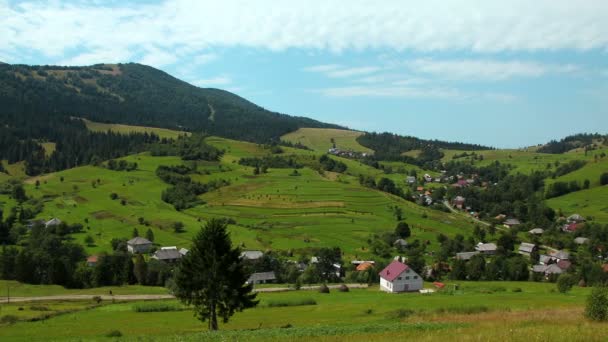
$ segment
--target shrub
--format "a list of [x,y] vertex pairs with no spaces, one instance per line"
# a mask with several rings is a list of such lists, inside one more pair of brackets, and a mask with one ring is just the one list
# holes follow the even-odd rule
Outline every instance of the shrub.
[[133,306],[133,311],[141,313],[148,312],[162,312],[181,311],[186,310],[186,307],[178,304],[170,303],[140,303],[142,304],[137,304]]
[[560,293],[566,293],[570,291],[576,282],[576,281],[573,275],[567,274],[561,274],[558,278],[556,283],[557,289]]
[[101,296],[94,296],[93,295],[92,300],[95,301],[98,305],[102,300]]
[[343,284],[339,287],[339,291],[342,292],[349,292],[349,289],[347,285]]
[[603,185],[608,185],[608,172],[604,172],[600,177],[600,184]]
[[388,318],[397,319],[403,319],[408,317],[416,313],[414,310],[408,309],[399,309],[388,313]]
[[269,301],[267,305],[269,307],[284,307],[299,306],[316,305],[317,303],[314,299],[310,298],[301,298],[303,299],[289,300],[283,300]]
[[13,324],[17,322],[18,321],[18,317],[13,315],[5,315],[0,318],[0,324]]
[[329,287],[325,284],[324,284],[322,285],[321,285],[319,289],[319,293],[329,294],[330,292],[330,291]]
[[441,308],[437,310],[438,313],[442,313],[459,314],[469,315],[488,312],[491,310],[486,306],[471,306],[469,307],[455,307]]
[[369,315],[373,313],[373,309],[370,308],[363,311],[365,312],[362,313]]
[[50,311],[50,310],[47,306],[39,305],[33,305],[32,307],[31,305],[29,309],[33,311]]
[[585,311],[585,316],[590,319],[596,321],[608,321],[608,288],[599,286],[593,288],[591,293],[588,298]]
[[122,337],[123,335],[121,331],[117,330],[110,330],[106,335],[106,337]]

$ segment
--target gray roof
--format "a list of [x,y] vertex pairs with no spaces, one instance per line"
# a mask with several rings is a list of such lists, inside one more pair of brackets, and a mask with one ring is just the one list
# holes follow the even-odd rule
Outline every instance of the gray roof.
[[556,264],[552,264],[550,265],[537,265],[533,266],[533,272],[537,273],[554,274],[562,274],[564,271]]
[[182,255],[177,249],[178,248],[163,248],[159,250],[158,250],[154,253],[153,258],[160,260],[175,260],[179,259],[183,256]]
[[246,282],[250,283],[264,281],[276,280],[276,276],[274,272],[261,272],[259,273],[253,273]]
[[128,245],[143,245],[152,244],[152,242],[147,239],[140,237],[136,237],[128,241],[127,242]]
[[536,246],[534,244],[528,243],[521,243],[519,250],[520,253],[532,253]]
[[558,250],[560,251],[557,251],[549,254],[552,256],[552,257],[557,259],[564,260],[568,260],[569,258],[569,253],[564,251]]
[[540,235],[544,233],[544,229],[540,228],[535,228],[531,230],[530,229],[529,233],[532,234]]
[[241,253],[241,257],[248,260],[255,260],[259,259],[263,257],[263,252],[259,251],[244,251]]
[[578,214],[573,214],[567,218],[568,221],[581,222],[587,221],[585,219],[585,218]]
[[179,253],[183,256],[185,256],[189,251],[188,249],[182,248],[179,251]]
[[397,239],[393,244],[394,246],[398,246],[405,247],[408,245],[407,241],[403,239]]
[[62,222],[61,220],[57,218],[53,218],[45,223],[46,228],[47,227],[60,225]]
[[546,255],[540,255],[539,258],[539,262],[543,264],[547,264],[553,259],[550,256]]
[[469,260],[475,255],[477,255],[481,252],[477,251],[474,251],[476,252],[464,252],[458,253],[456,254],[456,258],[459,260]]
[[507,219],[504,223],[506,225],[518,225],[522,223],[517,219],[513,218],[512,218],[511,219]]
[[495,251],[497,250],[497,246],[493,243],[480,243],[475,247],[476,251],[485,252],[491,251]]
[[589,239],[584,237],[578,237],[574,239],[574,242],[578,244],[584,244],[589,242]]

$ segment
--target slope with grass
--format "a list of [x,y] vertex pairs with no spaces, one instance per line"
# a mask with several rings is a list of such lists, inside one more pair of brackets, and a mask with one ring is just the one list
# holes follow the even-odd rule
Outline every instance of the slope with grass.
[[282,136],[281,139],[292,143],[300,143],[316,151],[326,152],[335,145],[339,149],[365,153],[373,153],[372,150],[359,144],[356,139],[364,132],[338,129],[304,128],[300,128],[300,129]]
[[606,224],[608,223],[608,186],[598,186],[587,190],[583,190],[547,200],[547,204],[554,209],[563,211],[562,212],[567,216],[577,213],[586,217],[593,217],[595,222]]
[[[156,304],[121,303],[109,304],[89,310],[60,316],[39,322],[22,322],[0,328],[0,338],[14,341],[37,340],[41,335],[48,339],[65,340],[75,338],[103,340],[110,331],[120,331],[124,338],[131,340],[141,339],[176,340],[241,340],[256,341],[279,340],[308,340],[312,338],[331,341],[344,339],[382,341],[394,340],[395,336],[426,340],[451,339],[456,335],[465,340],[488,340],[497,337],[516,337],[553,336],[559,340],[585,338],[592,340],[608,331],[604,325],[589,323],[582,318],[582,307],[590,289],[576,288],[566,295],[555,292],[554,285],[545,283],[461,282],[459,290],[425,295],[415,294],[393,295],[383,293],[374,288],[363,290],[354,289],[346,293],[336,291],[326,294],[310,291],[259,294],[261,301],[258,307],[236,314],[230,322],[221,326],[221,331],[213,334],[203,333],[204,327],[188,310],[184,311],[175,301],[163,301]],[[153,305],[163,310],[138,310],[139,306],[153,309]],[[560,324],[555,325],[555,319],[559,319]],[[592,334],[584,333],[591,328]],[[557,329],[561,335],[555,335]]]
[[112,124],[96,122],[85,119],[82,119],[85,123],[88,130],[96,132],[104,132],[111,131],[117,133],[125,134],[134,133],[153,133],[159,136],[160,138],[175,139],[181,135],[189,135],[190,133],[186,132],[154,127],[137,126],[118,124]]

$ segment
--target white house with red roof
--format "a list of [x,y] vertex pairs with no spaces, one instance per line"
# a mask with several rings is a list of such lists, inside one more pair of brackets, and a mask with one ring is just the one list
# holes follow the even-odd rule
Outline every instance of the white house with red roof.
[[423,287],[423,282],[422,277],[413,270],[407,265],[398,261],[394,261],[380,272],[380,290],[391,293],[412,292],[421,290]]

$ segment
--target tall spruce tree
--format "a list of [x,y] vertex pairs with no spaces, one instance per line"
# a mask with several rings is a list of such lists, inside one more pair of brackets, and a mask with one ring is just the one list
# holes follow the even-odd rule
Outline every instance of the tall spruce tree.
[[218,329],[218,315],[225,324],[234,313],[257,305],[256,294],[251,292],[254,286],[245,283],[250,275],[245,267],[238,248],[231,248],[231,240],[227,231],[225,222],[221,220],[211,219],[193,240],[193,246],[187,255],[182,258],[175,279],[176,288],[175,293],[176,297],[186,304],[194,306],[195,314],[200,321],[208,321],[210,331]]

